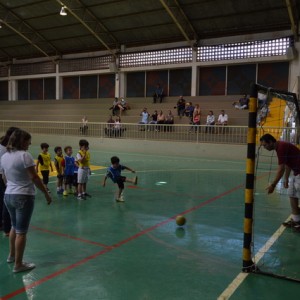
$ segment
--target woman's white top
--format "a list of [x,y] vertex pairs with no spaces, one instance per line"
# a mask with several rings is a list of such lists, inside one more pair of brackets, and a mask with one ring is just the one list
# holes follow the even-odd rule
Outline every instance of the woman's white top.
[[5,189],[5,194],[16,194],[31,195],[35,195],[35,187],[26,169],[35,165],[34,159],[31,154],[25,151],[13,151],[4,153],[1,159],[1,165],[2,171],[6,178],[7,182],[6,191]]

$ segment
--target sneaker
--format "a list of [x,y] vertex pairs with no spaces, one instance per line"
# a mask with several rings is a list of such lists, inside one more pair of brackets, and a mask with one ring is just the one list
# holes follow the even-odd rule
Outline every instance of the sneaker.
[[136,176],[134,179],[134,184],[137,185],[138,181],[138,177]]
[[288,220],[290,221],[284,222],[283,221],[282,225],[288,228],[293,228],[299,226],[300,228],[300,221],[298,222],[296,222],[292,219]]
[[31,263],[29,263],[23,262],[22,266],[21,266],[18,268],[14,268],[13,271],[15,273],[17,273],[31,270],[35,268],[35,264]]
[[85,200],[85,199],[82,195],[78,196],[77,195],[77,199],[83,201],[81,200]]
[[125,202],[123,198],[124,197],[119,197],[121,198],[116,198],[116,201],[119,202]]
[[15,258],[11,256],[8,256],[7,261],[7,263],[13,263],[15,260]]
[[[63,194],[63,191],[61,190],[57,190],[57,194]],[[48,189],[48,193],[51,193],[49,191]]]
[[68,196],[68,192],[66,190],[64,191],[63,192],[63,196]]

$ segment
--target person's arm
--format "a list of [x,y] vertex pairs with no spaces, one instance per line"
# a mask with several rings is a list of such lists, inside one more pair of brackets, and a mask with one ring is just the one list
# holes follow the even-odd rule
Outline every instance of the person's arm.
[[39,170],[39,165],[40,163],[38,159],[36,166],[36,170],[37,174]]
[[84,161],[86,153],[87,152],[83,151],[84,153],[83,157],[79,152],[77,155],[77,161],[80,163]]
[[273,181],[266,189],[268,192],[268,194],[274,193],[273,192],[276,186],[284,174],[285,170],[285,166],[286,165],[282,164],[278,166],[275,178]]
[[7,180],[6,177],[4,173],[1,174],[2,176],[3,181],[6,187],[7,184]]
[[48,192],[46,188],[42,182],[36,171],[34,166],[31,166],[26,169],[30,178],[36,187],[44,193],[46,200],[48,204],[49,205],[52,201],[51,197]]
[[104,187],[105,187],[107,178],[107,175],[106,175],[103,180],[102,185]]
[[59,173],[59,165],[57,160],[55,157],[54,163],[57,173],[58,175]]
[[289,186],[289,177],[291,170],[291,168],[286,165],[285,168],[284,184],[284,188],[288,188]]

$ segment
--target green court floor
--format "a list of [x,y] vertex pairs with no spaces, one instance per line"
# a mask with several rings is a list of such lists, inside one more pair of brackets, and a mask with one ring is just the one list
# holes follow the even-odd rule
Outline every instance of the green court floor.
[[[193,157],[155,156],[117,151],[105,152],[91,149],[92,165],[107,166],[112,155],[119,155],[122,163],[136,170],[139,178],[138,186],[127,185],[125,191],[125,203],[114,202],[115,187],[109,180],[105,189],[101,185],[105,169],[95,170],[89,180],[88,191],[93,197],[84,201],[79,201],[73,196],[64,197],[56,195],[54,176],[49,186],[55,201],[48,207],[40,192],[38,192],[24,259],[37,265],[32,272],[12,274],[13,265],[5,263],[8,252],[8,239],[1,236],[0,269],[0,299],[18,299],[64,300],[68,299],[149,300],[187,299],[191,300],[208,299],[284,299],[288,298],[298,299],[300,292],[300,283],[259,275],[251,274],[239,281],[237,277],[241,276],[242,262],[244,205],[245,161],[226,161]],[[265,271],[300,279],[300,234],[287,229],[276,235],[277,230],[290,213],[288,198],[281,190],[268,197],[265,192],[269,176],[269,164],[261,164],[258,169],[255,202],[254,254],[262,248],[262,256],[257,265]],[[184,227],[178,227],[173,219],[178,215],[184,215],[188,221]],[[37,157],[38,148],[33,146],[29,151]],[[271,238],[273,243],[268,249],[266,244]],[[128,178],[135,174],[123,172]]]

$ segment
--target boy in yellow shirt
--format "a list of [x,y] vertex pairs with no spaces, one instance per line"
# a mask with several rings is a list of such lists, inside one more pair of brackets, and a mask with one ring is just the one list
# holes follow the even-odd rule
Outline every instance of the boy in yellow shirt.
[[64,158],[62,152],[62,147],[58,146],[54,148],[54,151],[56,155],[54,160],[54,164],[57,172],[57,194],[63,194],[64,190],[63,189],[63,177],[64,171],[63,164]]
[[52,173],[53,172],[53,168],[51,162],[51,156],[49,152],[48,153],[49,145],[46,143],[41,143],[40,147],[41,147],[42,152],[39,154],[37,163],[36,167],[36,171],[38,174],[39,169],[40,169],[42,176],[43,183],[46,188],[48,190],[49,194],[50,192],[47,186],[49,181],[50,168]]
[[83,139],[79,141],[79,145],[80,149],[77,154],[76,158],[76,162],[77,160],[79,166],[78,171],[78,195],[77,199],[80,200],[85,200],[87,196],[88,197],[92,196],[87,193],[86,192],[86,188],[88,180],[88,178],[90,174],[90,160],[89,143],[87,140]]

